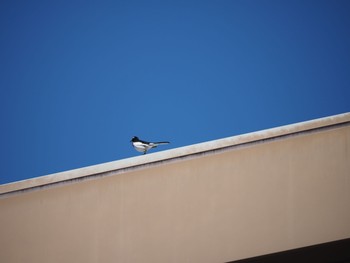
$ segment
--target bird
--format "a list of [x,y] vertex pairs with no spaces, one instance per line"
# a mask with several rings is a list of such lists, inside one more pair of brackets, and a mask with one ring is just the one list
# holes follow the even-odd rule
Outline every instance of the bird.
[[136,136],[135,136],[131,139],[130,143],[131,142],[136,151],[141,152],[143,152],[143,154],[146,154],[148,150],[153,149],[151,148],[155,148],[159,145],[167,144],[171,143],[167,141],[157,142],[149,142],[141,140]]

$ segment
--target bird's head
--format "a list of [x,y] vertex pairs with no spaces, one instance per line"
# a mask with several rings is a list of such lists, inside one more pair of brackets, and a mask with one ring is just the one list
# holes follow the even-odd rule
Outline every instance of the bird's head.
[[136,136],[134,136],[131,140],[131,142],[139,141],[139,138]]

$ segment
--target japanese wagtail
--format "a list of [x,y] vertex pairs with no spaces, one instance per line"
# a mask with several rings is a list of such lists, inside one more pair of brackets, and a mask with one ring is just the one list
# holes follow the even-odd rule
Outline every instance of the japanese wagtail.
[[159,142],[149,142],[141,140],[138,137],[134,136],[131,140],[133,147],[139,152],[143,152],[143,154],[146,154],[148,150],[150,150],[151,148],[155,148],[159,145],[167,144],[171,143],[167,141]]

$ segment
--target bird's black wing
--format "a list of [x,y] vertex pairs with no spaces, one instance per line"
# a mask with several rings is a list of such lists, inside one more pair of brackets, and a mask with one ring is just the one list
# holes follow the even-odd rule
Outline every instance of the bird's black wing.
[[141,143],[149,145],[151,143],[140,139],[139,140]]

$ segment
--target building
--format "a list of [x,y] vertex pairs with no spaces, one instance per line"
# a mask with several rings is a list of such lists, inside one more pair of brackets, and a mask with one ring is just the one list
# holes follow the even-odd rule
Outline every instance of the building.
[[300,256],[298,263],[308,257],[308,262],[316,262],[309,259],[321,254],[323,262],[342,262],[350,258],[350,194],[350,113],[338,115],[179,148],[17,182],[0,186],[0,261],[9,263],[18,262],[124,262],[225,262],[242,260],[238,262],[282,262],[274,260],[276,255],[282,257],[284,263],[296,255]]

